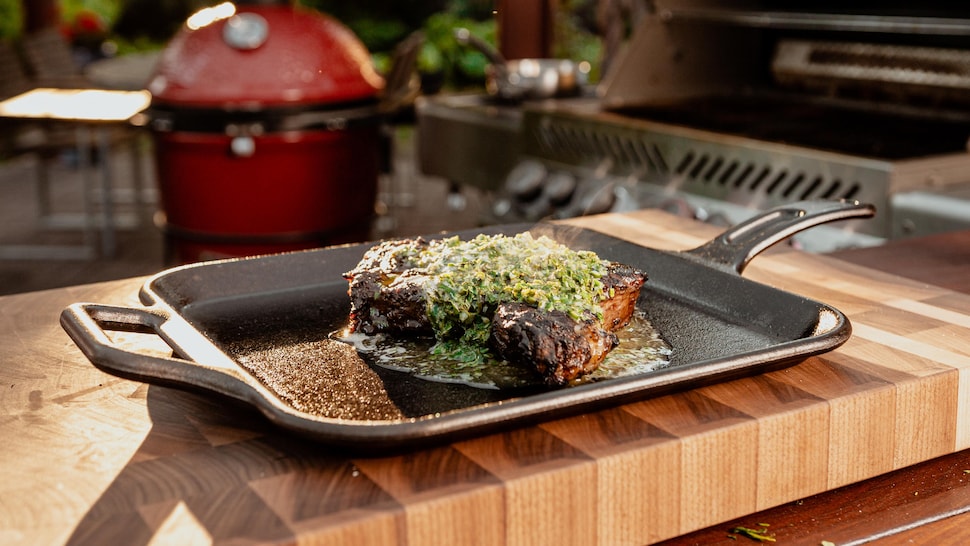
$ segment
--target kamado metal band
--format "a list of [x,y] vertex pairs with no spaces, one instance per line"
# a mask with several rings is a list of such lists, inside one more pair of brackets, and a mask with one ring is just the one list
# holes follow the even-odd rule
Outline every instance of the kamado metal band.
[[336,131],[363,125],[373,125],[382,122],[376,98],[360,101],[335,105],[311,106],[262,107],[257,109],[188,107],[171,105],[155,102],[147,112],[151,119],[151,125],[154,130],[164,132],[176,131],[225,134],[232,136],[244,133],[254,136],[265,133],[302,130],[319,130]]

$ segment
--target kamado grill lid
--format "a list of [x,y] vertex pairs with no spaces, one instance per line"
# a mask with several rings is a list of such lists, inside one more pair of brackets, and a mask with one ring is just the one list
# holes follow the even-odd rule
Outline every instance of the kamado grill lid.
[[374,68],[368,50],[351,30],[330,16],[304,8],[297,8],[278,2],[253,2],[237,5],[228,2],[199,11],[190,17],[164,50],[148,86],[156,105],[233,110],[252,110],[303,105],[328,105],[357,102],[376,99],[385,82]]

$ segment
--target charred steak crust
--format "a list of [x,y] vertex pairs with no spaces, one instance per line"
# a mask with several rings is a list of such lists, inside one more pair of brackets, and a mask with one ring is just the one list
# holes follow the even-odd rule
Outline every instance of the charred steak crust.
[[500,305],[493,318],[490,345],[497,354],[510,363],[533,368],[551,385],[564,385],[584,374],[594,371],[606,356],[618,343],[617,335],[604,329],[592,314],[581,320],[572,319],[568,314],[560,311],[545,311],[520,303],[514,302]]
[[382,332],[395,334],[414,335],[432,334],[432,328],[426,311],[426,294],[424,284],[426,280],[423,276],[406,272],[394,278],[391,282],[382,274],[375,272],[362,272],[353,277],[350,290],[351,300],[350,326],[352,331],[358,331],[370,335]]
[[[495,356],[511,363],[533,369],[550,385],[564,385],[595,369],[618,343],[615,331],[627,325],[632,318],[641,289],[647,278],[645,273],[632,266],[611,262],[602,278],[603,294],[598,303],[602,311],[601,320],[591,311],[578,320],[561,311],[541,310],[528,304],[513,302],[499,304],[492,317],[488,343]],[[428,249],[430,244],[421,237],[381,243],[369,250],[355,268],[343,275],[349,282],[349,293],[351,300],[350,329],[370,335],[383,332],[395,335],[430,335],[434,333],[428,314],[428,278],[409,257]]]
[[404,255],[417,253],[429,246],[428,242],[420,238],[381,243],[368,251],[354,269],[343,275],[349,282],[349,294],[351,299],[350,330],[372,335],[381,332],[409,335],[431,334],[432,330],[426,308],[426,277],[415,270],[415,263],[402,259],[400,250],[404,250]]
[[627,325],[632,317],[635,310],[640,291],[647,278],[645,273],[632,266],[611,261],[607,273],[602,280],[604,287],[604,297],[599,303],[603,313],[603,326],[610,331],[614,331]]

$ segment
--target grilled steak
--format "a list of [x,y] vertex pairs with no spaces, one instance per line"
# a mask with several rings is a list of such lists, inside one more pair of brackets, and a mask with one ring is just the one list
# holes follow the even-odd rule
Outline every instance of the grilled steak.
[[422,237],[382,243],[370,249],[352,271],[345,273],[344,277],[349,280],[349,294],[351,298],[350,329],[370,335],[382,332],[396,334],[429,335],[433,333],[427,312],[427,295],[425,287],[429,279],[409,257],[426,250],[429,245]]
[[[558,254],[574,252],[546,239],[537,249],[535,262],[546,268],[537,281],[518,271],[503,271],[516,268],[521,260],[515,256],[503,263],[490,245],[484,261],[468,267],[473,278],[457,288],[447,283],[464,264],[456,265],[462,256],[449,254],[455,247],[418,238],[381,243],[369,250],[354,269],[346,273],[351,301],[350,329],[368,334],[387,333],[394,335],[431,335],[448,340],[480,343],[497,358],[535,370],[550,385],[562,385],[594,370],[619,341],[613,332],[630,322],[646,275],[631,266],[600,260],[588,252],[576,264],[577,271],[592,262],[592,271],[599,271],[597,279],[587,279],[572,270],[573,262],[562,262]],[[548,301],[559,300],[559,293],[577,292],[594,285],[599,292],[591,295],[592,301],[588,309],[558,309]],[[434,303],[433,298],[442,298],[443,284],[455,294],[455,302]],[[428,256],[437,252],[446,255],[447,266],[429,265]],[[496,271],[481,271],[493,267]]]

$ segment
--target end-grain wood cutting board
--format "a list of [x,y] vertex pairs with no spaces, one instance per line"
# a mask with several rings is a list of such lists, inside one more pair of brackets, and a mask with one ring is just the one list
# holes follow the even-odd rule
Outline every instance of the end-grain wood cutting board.
[[[970,447],[970,297],[821,256],[781,248],[766,252],[746,269],[744,277],[830,304],[851,318],[854,334],[842,347],[782,370],[406,454],[384,457],[348,457],[339,451],[295,438],[267,425],[255,411],[195,394],[113,378],[93,368],[57,331],[27,332],[31,321],[3,319],[12,336],[34,336],[33,349],[5,349],[40,398],[66,401],[42,405],[33,421],[15,418],[0,425],[5,438],[24,438],[16,450],[21,456],[3,458],[0,498],[60,482],[71,494],[19,496],[23,502],[3,504],[0,525],[26,537],[95,542],[122,535],[144,543],[167,532],[183,537],[328,544],[643,544],[674,536]],[[568,222],[657,249],[690,249],[710,239],[719,229],[656,211],[579,218]],[[97,454],[108,437],[115,457],[101,457],[100,463],[50,464],[73,453]],[[90,292],[76,289],[46,296],[52,310]],[[29,405],[28,394],[17,387],[4,394],[4,406]],[[93,296],[123,299],[135,284],[127,283]],[[25,311],[40,312],[23,296],[7,300]]]

